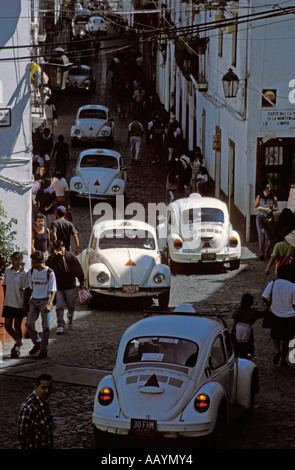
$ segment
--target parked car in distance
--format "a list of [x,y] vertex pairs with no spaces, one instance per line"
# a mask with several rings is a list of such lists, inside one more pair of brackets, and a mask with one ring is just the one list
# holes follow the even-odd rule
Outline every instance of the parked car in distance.
[[88,92],[90,93],[95,91],[95,80],[92,68],[86,65],[73,65],[69,70],[68,75],[67,84],[66,82],[67,89],[72,91],[75,90]]
[[165,214],[157,227],[157,231],[161,248],[167,247],[167,252],[171,269],[173,270],[183,263],[229,263],[230,269],[234,270],[239,268],[241,255],[241,241],[238,232],[234,230],[230,221],[227,205],[223,202],[215,198],[207,197],[202,197],[197,193],[192,193],[189,197],[176,200],[169,204]]
[[135,220],[111,220],[101,221],[97,220],[94,225],[87,249],[82,252],[81,261],[85,276],[85,281],[88,288],[93,295],[100,294],[107,296],[113,296],[129,299],[142,299],[145,304],[151,303],[153,299],[158,299],[159,304],[163,309],[168,306],[170,290],[170,267],[161,263],[161,254],[159,250],[155,229],[147,223]]
[[72,34],[75,39],[78,36],[81,31],[86,31],[86,26],[88,23],[89,19],[91,16],[91,12],[87,9],[78,9],[76,16],[72,19]]
[[105,106],[101,105],[84,105],[78,109],[75,122],[71,129],[71,136],[72,144],[75,145],[79,143],[105,143],[111,145],[114,140],[114,120],[111,118],[109,109]]
[[221,444],[230,422],[242,410],[253,410],[255,394],[259,392],[258,371],[254,362],[236,357],[230,335],[226,325],[222,318],[192,314],[192,305],[180,305],[173,311],[161,313],[144,318],[127,328],[121,339],[113,372],[103,377],[97,388],[92,417],[95,439],[98,447],[114,442],[120,438],[124,448],[134,445],[134,439],[158,439],[163,438],[174,439],[177,445],[177,439],[184,438],[194,441],[193,446],[200,443],[199,438],[205,438],[212,446]]
[[102,35],[106,35],[107,33],[107,25],[105,21],[102,17],[98,16],[92,16],[89,20],[86,26],[86,30],[89,34]]
[[118,152],[107,149],[89,149],[82,152],[79,157],[77,163],[74,177],[70,178],[70,189],[71,201],[74,202],[79,198],[103,199],[101,200],[114,199],[117,195],[124,195],[127,179],[127,173],[126,169],[123,165],[122,157]]

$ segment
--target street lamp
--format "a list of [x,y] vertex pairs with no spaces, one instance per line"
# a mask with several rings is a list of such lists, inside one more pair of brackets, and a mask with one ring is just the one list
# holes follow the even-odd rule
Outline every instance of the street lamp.
[[237,95],[239,83],[239,79],[237,75],[235,74],[231,68],[230,67],[228,71],[222,78],[222,80],[225,98],[235,98]]
[[66,87],[66,82],[67,80],[69,67],[73,64],[69,62],[68,57],[64,54],[64,50],[61,48],[56,48],[54,52],[56,53],[50,58],[48,62],[43,65],[46,72],[49,78],[49,84],[51,88],[58,90],[64,90]]

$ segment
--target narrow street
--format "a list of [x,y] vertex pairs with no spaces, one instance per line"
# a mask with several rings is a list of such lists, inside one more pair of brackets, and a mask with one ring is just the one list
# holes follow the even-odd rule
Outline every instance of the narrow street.
[[[56,336],[55,310],[52,315],[51,336],[47,361],[41,362],[27,355],[32,345],[29,339],[24,340],[21,359],[17,361],[8,358],[12,342],[6,342],[3,361],[0,365],[0,398],[1,404],[0,449],[17,449],[17,418],[20,404],[32,390],[34,378],[41,372],[51,371],[55,384],[51,399],[51,407],[55,421],[56,449],[94,449],[91,421],[91,416],[96,384],[94,372],[99,376],[113,368],[121,335],[128,326],[143,317],[143,313],[136,306],[110,300],[106,303],[88,309],[78,304],[73,325],[61,336]],[[295,413],[293,391],[295,387],[294,365],[284,369],[272,365],[273,350],[268,330],[261,329],[261,319],[253,326],[256,343],[256,358],[260,379],[260,393],[257,397],[254,417],[250,420],[243,419],[234,423],[224,445],[224,449],[294,449]],[[114,149],[121,153],[128,170],[127,200],[143,203],[165,201],[165,165],[151,165],[151,149],[146,142],[142,149],[142,161],[137,167],[130,163],[127,129],[131,116],[125,119],[117,118],[116,97],[105,70],[113,54],[101,54],[92,64],[96,79],[96,92],[88,97],[84,95],[64,93],[58,103],[58,125],[54,135],[55,141],[60,133],[70,145],[70,129],[79,106],[92,103],[105,104],[111,109],[116,125]],[[264,273],[266,261],[258,260],[256,242],[243,246],[240,270],[215,272],[209,269],[196,271],[192,269],[172,277],[170,307],[186,302],[192,303],[198,312],[222,314],[231,327],[231,317],[244,292],[250,292],[254,295],[256,305],[262,307],[261,294],[269,280]],[[90,209],[87,201],[72,207],[73,222],[78,230],[82,249],[86,249],[91,229]],[[81,148],[70,147],[71,159],[67,179],[73,176],[76,162]],[[176,441],[172,448],[179,446]]]

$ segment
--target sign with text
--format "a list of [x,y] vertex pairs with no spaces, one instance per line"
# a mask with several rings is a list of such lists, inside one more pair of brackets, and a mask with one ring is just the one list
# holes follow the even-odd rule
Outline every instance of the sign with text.
[[295,110],[290,110],[268,109],[262,109],[261,112],[261,129],[266,130],[286,130],[295,129]]
[[11,126],[11,109],[9,108],[0,108],[0,127],[7,127]]

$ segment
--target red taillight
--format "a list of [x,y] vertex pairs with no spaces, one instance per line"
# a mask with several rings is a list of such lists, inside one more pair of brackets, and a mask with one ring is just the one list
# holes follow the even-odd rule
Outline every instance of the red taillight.
[[238,239],[236,237],[232,237],[229,239],[229,243],[230,247],[236,247],[238,244]]
[[181,249],[183,244],[181,239],[179,238],[178,238],[174,240],[174,247],[177,249]]
[[206,412],[208,409],[210,404],[210,400],[208,395],[204,394],[200,394],[195,398],[194,402],[194,406],[197,411],[201,413],[204,412]]
[[108,387],[105,387],[100,390],[98,394],[98,401],[100,405],[105,406],[109,405],[112,402],[114,394],[112,389]]

